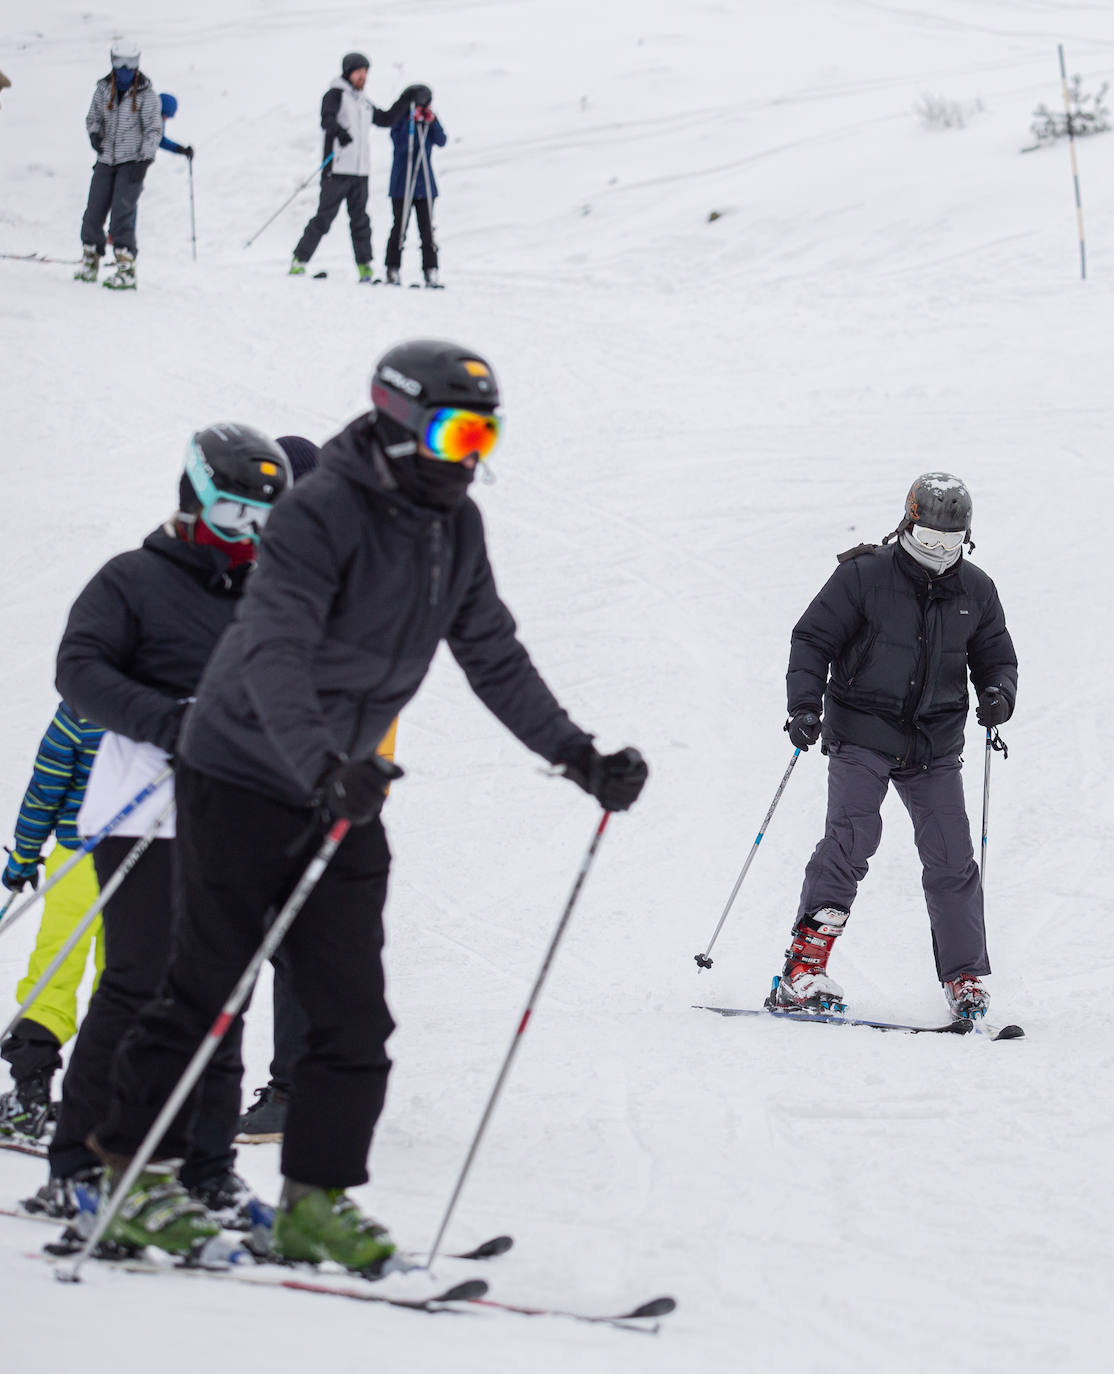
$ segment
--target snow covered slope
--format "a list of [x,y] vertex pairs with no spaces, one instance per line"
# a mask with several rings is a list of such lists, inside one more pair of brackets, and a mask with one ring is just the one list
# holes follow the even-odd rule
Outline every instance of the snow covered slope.
[[[431,1320],[346,1303],[95,1273],[71,1291],[25,1258],[45,1228],[0,1220],[5,1368],[188,1371],[380,1363],[402,1370],[723,1371],[802,1361],[837,1374],[976,1368],[995,1374],[1106,1369],[1111,1341],[1109,946],[1111,779],[1107,513],[1114,505],[1109,347],[1114,273],[1114,136],[1080,144],[1090,280],[1081,285],[1067,151],[1020,154],[1035,104],[1059,102],[1057,42],[1092,91],[1114,70],[1114,9],[1077,0],[928,0],[916,7],[848,0],[645,4],[634,0],[411,0],[406,6],[198,0],[186,7],[123,1],[102,12],[1,0],[0,65],[13,82],[0,108],[0,251],[76,258],[89,166],[83,114],[115,31],[136,33],[155,84],[180,99],[170,135],[195,145],[198,263],[191,262],[186,165],[161,153],[139,205],[139,292],[124,298],[70,282],[71,268],[0,260],[4,507],[1,825],[10,825],[52,705],[53,654],[70,600],[93,570],[168,514],[188,432],[224,417],[323,440],[366,405],[371,361],[393,341],[420,334],[460,338],[494,358],[506,393],[507,429],[494,487],[480,489],[499,581],[537,660],[570,712],[609,747],[637,743],[654,770],[643,802],[611,828],[454,1225],[454,1245],[507,1228],[520,1244],[490,1275],[499,1296],[610,1308],[671,1291],[682,1305],[657,1339],[486,1315]],[[824,761],[803,757],[706,974],[694,969],[787,761],[782,682],[790,627],[845,547],[892,530],[912,476],[941,466],[964,475],[975,496],[976,559],[996,578],[1021,657],[1021,698],[994,773],[988,901],[995,1014],[1029,1030],[1017,1044],[719,1020],[690,1003],[758,1004],[776,967],[823,811]],[[396,1069],[363,1200],[410,1244],[428,1245],[594,822],[596,809],[499,730],[444,660],[404,718],[388,824],[397,861],[387,923]],[[320,160],[317,103],[344,50],[371,52],[370,94],[384,104],[410,80],[428,81],[451,142],[437,157],[444,293],[358,289],[340,221],[314,260],[329,279],[288,281],[284,268],[315,197],[308,187],[247,252],[242,245]],[[857,1014],[937,1022],[942,1014],[908,822],[898,803],[834,965]],[[965,130],[925,130],[912,112],[922,93],[985,106]],[[29,920],[0,942],[0,1016],[7,1017],[33,934]],[[0,1203],[28,1193],[42,1177],[36,1161],[0,1154]],[[264,1081],[270,1052],[267,996],[249,1021],[249,1087]],[[387,142],[376,134],[372,200],[377,265],[385,247]],[[243,1171],[269,1197],[279,1184],[274,1150],[243,1151]],[[972,717],[968,797],[978,818],[982,751]]]

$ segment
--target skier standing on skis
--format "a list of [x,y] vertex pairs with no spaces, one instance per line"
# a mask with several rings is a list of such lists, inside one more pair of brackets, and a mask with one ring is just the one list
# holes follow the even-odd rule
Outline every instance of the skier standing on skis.
[[[48,880],[70,859],[81,844],[76,825],[90,770],[104,730],[76,716],[64,701],[59,704],[39,746],[31,779],[18,815],[10,857],[0,881],[11,892],[38,887],[40,864]],[[61,1065],[60,1049],[77,1030],[77,993],[83,978],[89,949],[94,946],[97,978],[103,965],[104,945],[101,922],[98,917],[30,1008],[0,1045],[0,1056],[10,1064],[14,1088],[0,1096],[0,1134],[24,1140],[45,1140],[52,1126],[50,1088],[52,1076]],[[92,855],[86,853],[46,895],[40,925],[26,975],[16,987],[17,1002],[22,1004],[99,893]],[[53,832],[56,842],[43,861],[42,848]]]
[[[467,495],[477,469],[498,440],[500,394],[492,369],[480,355],[450,343],[420,340],[395,346],[380,359],[372,378],[372,409],[325,445],[323,467],[279,504],[262,545],[259,571],[210,664],[184,728],[177,755],[178,849],[175,950],[161,998],[147,1007],[115,1058],[113,1103],[96,1128],[95,1142],[114,1179],[127,1165],[262,940],[268,912],[283,903],[319,849],[326,828],[342,818],[352,825],[285,938],[295,994],[308,1025],[286,1118],[281,1163],[285,1182],[272,1236],[276,1253],[291,1260],[332,1260],[360,1271],[392,1254],[395,1246],[381,1225],[363,1216],[344,1190],[367,1182],[367,1156],[390,1072],[386,1044],[394,1026],[385,999],[381,951],[390,852],[379,816],[388,783],[402,772],[374,752],[391,721],[416,693],[442,640],[447,643],[479,698],[513,734],[614,812],[636,801],[648,771],[637,750],[602,755],[560,707],[518,639],[514,621],[496,591],[479,509]],[[170,1223],[144,1196],[157,1173],[148,1168],[106,1238],[187,1251],[211,1232],[202,1219],[184,1214]],[[171,1161],[187,1149],[193,1104],[188,1100],[155,1153]]]
[[388,127],[401,115],[404,99],[408,108],[408,92],[404,92],[389,110],[378,109],[364,92],[371,61],[361,52],[349,52],[342,60],[342,73],[328,88],[321,103],[321,126],[325,132],[320,194],[316,213],[307,224],[293,254],[289,275],[301,276],[323,237],[329,230],[342,204],[347,204],[352,245],[360,283],[373,283],[371,221],[367,211],[371,126]]
[[826,829],[808,864],[786,964],[766,1005],[804,1011],[845,1011],[843,989],[826,973],[832,945],[844,929],[859,885],[882,838],[880,809],[891,780],[911,818],[920,858],[938,976],[954,1018],[983,1016],[990,996],[980,980],[989,973],[981,883],[963,797],[961,766],[968,705],[968,673],[978,696],[977,721],[989,730],[1011,718],[1017,691],[1017,659],[993,581],[962,556],[963,543],[971,543],[972,500],[962,480],[947,473],[918,476],[907,496],[903,521],[881,546],[861,545],[839,556],[837,569],[793,629],[787,684],[790,740],[803,751],[822,737],[829,763]]
[[74,279],[95,282],[106,246],[105,221],[107,217],[115,255],[116,272],[103,283],[113,289],[135,289],[135,269],[137,205],[145,178],[163,135],[163,122],[159,97],[148,77],[139,68],[140,55],[138,44],[118,39],[111,48],[112,70],[97,83],[85,122],[91,144],[97,155],[81,230],[83,262]]
[[[75,601],[58,651],[57,680],[64,697],[82,716],[105,727],[78,819],[79,833],[93,835],[165,767],[175,753],[183,716],[216,643],[233,619],[254,563],[258,535],[275,501],[292,484],[289,460],[275,443],[247,425],[213,425],[192,436],[179,484],[177,514],[147,537],[140,548],[114,557],[94,576]],[[173,821],[167,821],[103,911],[107,955],[104,972],[77,1037],[63,1083],[58,1120],[49,1151],[50,1178],[29,1206],[62,1217],[74,1211],[73,1183],[97,1171],[101,1163],[86,1141],[108,1102],[113,1054],[142,1007],[157,994],[171,950],[171,872],[175,842]],[[182,1176],[205,1205],[225,1214],[232,1225],[248,1199],[247,1188],[235,1173],[231,1139],[239,1113],[242,1070],[238,1035],[229,1037],[203,1078],[198,1130]],[[103,887],[174,795],[169,781],[93,850],[97,876]],[[205,1215],[201,1202],[184,1204]]]
[[437,245],[434,239],[432,218],[433,202],[439,193],[432,169],[433,146],[445,146],[447,138],[439,120],[431,109],[432,93],[429,87],[418,85],[411,88],[409,109],[391,125],[390,132],[394,149],[389,189],[393,212],[393,223],[385,259],[387,284],[400,285],[401,257],[411,206],[417,218],[421,241],[423,276],[427,287],[440,288]]

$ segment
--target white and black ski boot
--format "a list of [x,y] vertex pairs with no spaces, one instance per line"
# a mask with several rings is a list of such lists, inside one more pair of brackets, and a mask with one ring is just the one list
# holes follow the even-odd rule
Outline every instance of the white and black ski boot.
[[387,285],[401,286],[400,273],[399,267],[387,267],[385,281]]
[[188,1188],[189,1196],[201,1204],[223,1229],[243,1231],[248,1231],[257,1223],[260,1212],[269,1210],[253,1193],[248,1184],[231,1169]]
[[51,1073],[43,1072],[18,1080],[13,1088],[0,1096],[0,1137],[18,1141],[46,1145],[52,1137],[55,1117],[50,1098]]
[[102,284],[106,288],[114,290],[134,290],[137,286],[135,266],[135,254],[125,248],[117,246],[115,250],[115,272],[104,280]]
[[974,974],[962,974],[953,980],[945,981],[943,985],[947,1004],[954,1020],[974,1020],[985,1016],[989,1003],[990,995],[981,982],[980,977]]
[[783,972],[774,978],[772,989],[764,1004],[768,1009],[807,1013],[843,1013],[846,1009],[843,988],[827,974],[827,964],[834,941],[842,932],[850,913],[828,906],[801,918],[795,925]]
[[437,268],[432,268],[424,271],[424,280],[426,288],[437,289],[444,289],[439,276],[439,272]]

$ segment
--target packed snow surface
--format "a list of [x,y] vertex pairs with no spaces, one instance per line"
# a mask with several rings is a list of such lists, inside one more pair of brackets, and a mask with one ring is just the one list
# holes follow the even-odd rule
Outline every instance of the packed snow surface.
[[[656,1338],[483,1312],[433,1319],[348,1302],[95,1270],[70,1289],[26,1257],[50,1232],[21,1220],[0,1220],[4,1368],[109,1372],[386,1367],[398,1371],[734,1371],[804,1362],[833,1374],[1106,1370],[1111,1350],[1111,893],[1109,521],[1114,495],[1110,336],[1114,271],[1114,137],[1079,142],[1089,279],[1082,283],[1069,157],[1063,144],[1021,156],[1034,106],[1059,102],[1058,42],[1090,91],[1114,71],[1114,7],[1075,0],[927,0],[913,7],[856,0],[644,4],[644,0],[414,0],[400,6],[199,0],[185,7],[117,0],[107,10],[3,0],[0,251],[76,259],[91,157],[82,119],[116,32],[137,36],[154,84],[181,102],[170,136],[193,145],[198,260],[192,261],[186,160],[161,153],[139,204],[139,292],[120,296],[71,281],[72,266],[0,260],[5,495],[2,825],[11,824],[54,701],[53,657],[69,604],[88,576],[168,515],[190,430],[226,418],[323,441],[366,405],[371,361],[391,343],[417,335],[453,337],[492,357],[505,390],[506,433],[481,500],[500,585],[538,662],[568,710],[608,748],[637,744],[653,769],[643,801],[611,824],[452,1227],[452,1247],[508,1229],[518,1245],[486,1272],[498,1297],[607,1311],[670,1292],[680,1304]],[[788,760],[783,682],[790,628],[845,548],[893,530],[911,479],[925,470],[958,474],[973,492],[977,560],[997,581],[1021,661],[1019,706],[993,767],[988,882],[992,1018],[1027,1028],[1013,1044],[714,1017],[692,1003],[757,1007],[780,963],[805,860],[822,827],[825,767],[816,750],[802,757],[705,973],[695,968]],[[395,1071],[361,1201],[410,1246],[428,1247],[599,812],[499,729],[444,656],[403,720],[388,825],[396,861],[387,914]],[[312,262],[328,279],[287,279],[288,256],[315,202],[312,181],[253,245],[242,246],[320,162],[319,98],[350,48],[371,53],[370,95],[384,105],[410,80],[430,83],[450,143],[436,155],[444,292],[359,288],[341,219]],[[944,1019],[908,820],[891,798],[882,846],[832,964],[855,1015],[933,1024]],[[7,1019],[34,933],[31,919],[0,939],[0,1015]],[[267,1079],[270,991],[261,988],[249,1020],[246,1092]],[[982,108],[963,129],[926,129],[913,111],[924,94]],[[43,1179],[37,1160],[0,1154],[0,1202],[7,1206]],[[373,133],[375,264],[386,241],[388,139]],[[279,1189],[275,1146],[242,1150],[242,1171],[268,1199]],[[972,714],[967,796],[978,831],[984,748]],[[411,241],[403,281],[420,278]]]

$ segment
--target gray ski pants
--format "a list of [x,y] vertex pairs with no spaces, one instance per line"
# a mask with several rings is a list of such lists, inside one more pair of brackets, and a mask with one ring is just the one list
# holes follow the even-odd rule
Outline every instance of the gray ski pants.
[[891,779],[913,822],[915,840],[923,868],[922,883],[929,915],[938,976],[942,983],[964,973],[989,974],[980,873],[975,859],[962,788],[960,757],[953,755],[935,760],[926,767],[894,767],[885,755],[857,745],[833,742],[829,747],[828,798],[825,832],[807,864],[797,919],[828,905],[849,911],[882,835],[881,807]]
[[137,252],[136,231],[137,202],[142,192],[146,164],[136,162],[114,165],[98,162],[94,167],[81,232],[81,244],[94,246],[102,257],[106,247],[105,220],[109,218],[109,230],[114,246]]

